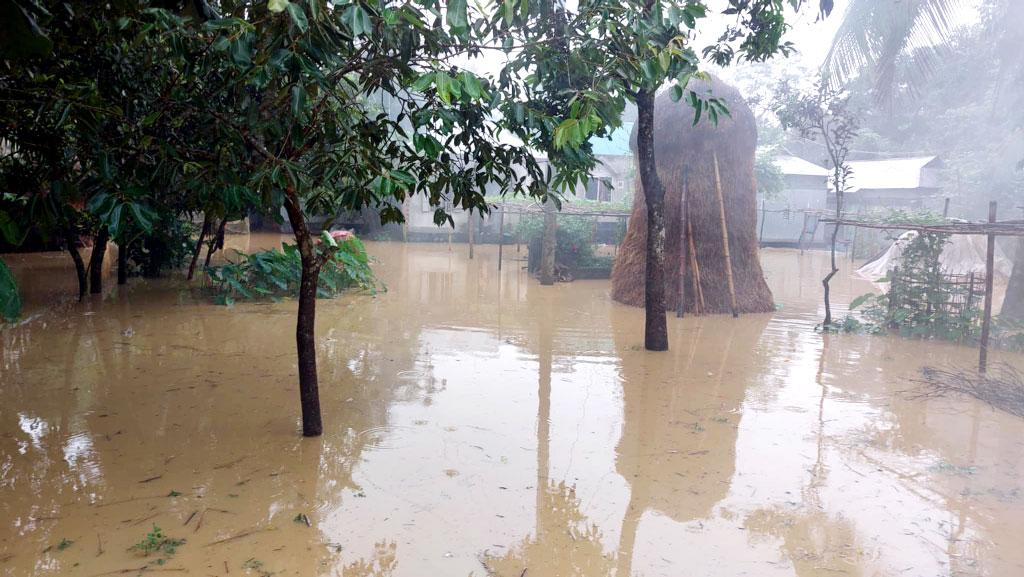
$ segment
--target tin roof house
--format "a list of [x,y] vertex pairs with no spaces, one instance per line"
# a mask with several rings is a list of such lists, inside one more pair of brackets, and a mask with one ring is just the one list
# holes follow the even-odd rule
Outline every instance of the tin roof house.
[[[940,175],[943,164],[937,156],[919,156],[919,157],[850,161],[851,174],[848,182],[849,186],[845,199],[846,209],[853,211],[869,210],[873,208],[924,208],[941,196]],[[833,206],[834,199],[830,199],[830,206]]]

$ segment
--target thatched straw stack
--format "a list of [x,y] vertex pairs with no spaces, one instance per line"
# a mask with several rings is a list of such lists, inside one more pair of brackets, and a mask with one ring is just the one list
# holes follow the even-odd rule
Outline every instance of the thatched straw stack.
[[[764,278],[758,255],[756,195],[754,168],[757,133],[753,114],[736,89],[714,78],[710,84],[713,96],[724,99],[731,113],[731,118],[722,118],[716,128],[706,118],[693,127],[693,109],[683,102],[672,102],[667,92],[656,99],[655,147],[658,170],[666,189],[665,205],[667,228],[666,259],[666,306],[670,311],[677,306],[682,241],[681,210],[684,170],[688,171],[689,213],[704,299],[703,313],[730,313],[730,302],[712,154],[717,154],[721,176],[738,309],[741,314],[774,311],[773,298]],[[636,306],[644,305],[645,254],[647,219],[643,191],[638,177],[636,198],[625,238],[614,265],[612,297],[617,301]],[[692,286],[693,267],[687,266],[685,311],[695,312],[695,296]],[[692,81],[689,87],[702,93],[710,87],[706,81]]]

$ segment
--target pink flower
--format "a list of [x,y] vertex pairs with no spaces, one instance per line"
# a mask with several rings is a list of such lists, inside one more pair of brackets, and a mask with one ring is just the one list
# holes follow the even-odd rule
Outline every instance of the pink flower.
[[356,237],[353,232],[349,230],[338,230],[336,231],[331,231],[330,235],[335,241],[340,242],[346,241]]

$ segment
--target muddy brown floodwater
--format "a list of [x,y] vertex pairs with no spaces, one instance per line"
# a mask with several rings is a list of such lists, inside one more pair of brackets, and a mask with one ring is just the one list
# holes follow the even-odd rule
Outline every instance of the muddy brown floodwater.
[[[974,364],[974,349],[882,337],[816,334],[825,255],[767,249],[762,258],[780,309],[767,315],[670,319],[671,352],[642,351],[643,312],[610,302],[607,281],[582,281],[542,288],[513,262],[497,272],[495,247],[479,247],[471,262],[463,246],[369,243],[387,293],[347,296],[318,304],[319,361],[326,434],[320,439],[300,439],[293,331],[296,303],[212,305],[177,281],[133,281],[128,290],[85,302],[53,305],[55,282],[73,291],[69,270],[50,255],[22,259],[13,266],[30,290],[27,322],[3,332],[0,369],[0,575],[134,575],[141,569],[193,575],[604,577],[705,576],[1019,577],[1024,571],[1024,421],[965,399],[909,401],[901,392],[923,364]],[[185,539],[172,553],[131,551],[156,525],[167,538]],[[836,282],[838,303],[871,289],[844,272]],[[276,244],[280,237],[232,238],[241,249]],[[1003,359],[1022,367],[1021,356],[1003,355]]]

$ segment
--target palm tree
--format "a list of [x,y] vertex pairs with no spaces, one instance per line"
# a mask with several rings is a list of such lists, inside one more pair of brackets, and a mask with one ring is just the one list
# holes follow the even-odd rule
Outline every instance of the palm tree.
[[883,98],[891,96],[897,83],[897,65],[901,57],[913,50],[917,65],[914,69],[914,77],[898,79],[912,86],[920,83],[948,47],[949,36],[956,27],[955,12],[962,4],[961,0],[850,0],[822,67],[823,78],[833,86],[843,85],[869,67],[875,72],[877,93]]

